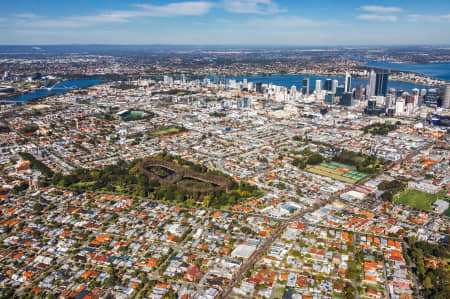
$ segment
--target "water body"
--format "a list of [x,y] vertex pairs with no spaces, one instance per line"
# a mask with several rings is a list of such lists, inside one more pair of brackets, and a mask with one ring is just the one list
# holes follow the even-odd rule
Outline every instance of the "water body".
[[417,73],[434,78],[447,81],[450,81],[450,62],[434,63],[417,64],[407,63],[380,62],[381,61],[371,61],[367,63],[364,66],[385,69],[400,71],[405,71]]
[[92,85],[96,85],[102,83],[99,79],[96,78],[92,79],[87,79],[71,80],[65,81],[58,83],[50,88],[44,88],[37,90],[33,92],[27,93],[15,98],[7,99],[9,101],[15,101],[22,102],[40,98],[53,95],[61,95],[74,89],[83,88]]
[[[325,80],[328,79],[334,80],[338,80],[339,84],[343,84],[346,78],[342,77],[331,76],[311,75],[271,75],[269,76],[259,76],[237,77],[227,77],[227,79],[231,79],[239,81],[243,81],[246,78],[248,82],[252,82],[254,83],[259,82],[267,84],[271,83],[275,85],[288,87],[289,88],[294,85],[299,89],[302,88],[302,81],[305,77],[310,79],[310,88],[311,90],[315,89],[316,85],[316,80],[321,80],[323,90]],[[419,85],[407,82],[397,81],[390,80],[388,84],[388,88],[393,88],[397,90],[402,90],[411,93],[413,88],[424,89],[429,89],[435,87],[429,86]],[[352,88],[355,88],[357,84],[362,84],[365,89],[367,83],[367,79],[357,78],[352,78]]]

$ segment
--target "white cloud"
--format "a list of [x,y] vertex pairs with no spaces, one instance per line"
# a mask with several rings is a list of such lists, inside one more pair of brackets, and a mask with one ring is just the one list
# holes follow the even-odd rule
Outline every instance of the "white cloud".
[[172,3],[167,5],[159,6],[150,5],[144,4],[139,4],[135,5],[135,6],[143,9],[142,13],[146,16],[160,17],[179,16],[196,16],[203,15],[209,12],[214,4],[210,2],[204,1],[191,1],[187,2]]
[[280,17],[266,18],[256,18],[250,19],[245,23],[241,25],[246,26],[250,26],[260,28],[264,27],[270,29],[276,28],[277,29],[281,28],[285,29],[288,28],[292,28],[299,29],[299,27],[307,27],[325,25],[325,22],[320,22],[313,20],[297,16],[278,16]]
[[96,15],[80,16],[75,16],[52,19],[43,18],[35,15],[26,13],[16,15],[18,25],[29,27],[53,27],[72,28],[87,27],[99,24],[110,23],[125,23],[130,21],[131,19],[141,17],[165,17],[188,16],[199,16],[208,13],[214,4],[206,1],[189,1],[187,2],[178,2],[160,6],[140,4],[141,5],[134,5],[135,9],[104,12]]
[[418,22],[422,21],[427,22],[449,22],[450,20],[450,14],[444,15],[440,15],[434,16],[430,15],[412,14],[408,15],[408,21]]
[[403,9],[398,7],[386,6],[366,5],[359,8],[364,11],[382,15],[385,14],[389,14],[401,12],[403,11]]
[[235,13],[248,14],[275,14],[283,11],[276,3],[271,0],[222,0],[223,6],[227,11]]
[[18,18],[27,19],[35,19],[39,17],[35,14],[31,13],[22,13],[20,14],[14,14],[13,16]]
[[397,16],[391,15],[387,15],[369,14],[363,14],[357,16],[357,19],[369,21],[389,22],[396,22],[397,20]]
[[1,18],[0,16],[0,23],[3,23],[7,21],[7,19],[5,18]]

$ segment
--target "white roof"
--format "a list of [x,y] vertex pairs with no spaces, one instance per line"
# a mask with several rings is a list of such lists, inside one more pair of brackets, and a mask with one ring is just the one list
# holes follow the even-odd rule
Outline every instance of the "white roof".
[[231,256],[236,257],[243,257],[241,258],[247,259],[255,252],[256,248],[257,247],[253,245],[241,244],[236,247],[231,254]]

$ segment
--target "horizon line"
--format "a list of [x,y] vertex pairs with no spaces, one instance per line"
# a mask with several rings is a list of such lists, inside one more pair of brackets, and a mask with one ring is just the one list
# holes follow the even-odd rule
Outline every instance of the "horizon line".
[[279,44],[275,45],[259,44],[190,44],[182,44],[160,43],[147,44],[145,43],[110,43],[112,44],[104,43],[69,43],[55,44],[51,43],[21,44],[0,44],[2,47],[25,46],[33,47],[40,46],[162,46],[185,47],[309,47],[317,47],[322,48],[335,47],[339,48],[352,47],[399,47],[403,46],[412,47],[450,47],[450,44],[431,44],[429,43],[419,44],[413,43],[415,44],[344,44],[316,45],[312,44],[308,45],[297,45]]

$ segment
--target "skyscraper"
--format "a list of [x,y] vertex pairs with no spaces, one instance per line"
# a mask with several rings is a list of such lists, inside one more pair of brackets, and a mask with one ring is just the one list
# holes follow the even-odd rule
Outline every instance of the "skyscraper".
[[333,80],[332,83],[332,88],[331,90],[333,94],[336,94],[336,90],[338,86],[339,85],[338,80]]
[[251,104],[251,99],[247,97],[244,97],[243,102],[243,108],[249,108]]
[[368,83],[366,89],[366,94],[367,98],[370,98],[374,96],[375,94],[376,76],[376,72],[375,74],[374,70],[371,70],[368,77]]
[[375,96],[385,96],[387,95],[388,87],[389,73],[383,70],[381,72],[377,72],[376,75],[375,94]]
[[425,97],[424,98],[424,105],[428,106],[429,107],[437,107],[438,105],[438,94],[437,89],[429,89]]
[[7,71],[5,71],[3,76],[2,79],[3,81],[7,81],[9,79],[10,75],[11,74]]
[[316,93],[320,93],[321,91],[322,85],[322,81],[320,80],[316,80],[315,89]]
[[302,81],[302,93],[305,95],[309,95],[309,78],[304,78]]
[[362,84],[357,84],[355,90],[354,96],[355,100],[361,101],[360,100],[362,99],[363,93],[363,89]]
[[255,86],[256,86],[256,92],[259,93],[263,93],[262,87],[262,83],[258,82],[257,82]]
[[345,92],[351,92],[352,88],[351,87],[351,75],[347,72],[346,71],[345,78],[345,83],[344,88]]
[[290,95],[291,99],[295,100],[297,96],[297,90],[295,85],[292,85],[291,89],[290,90]]
[[334,94],[328,93],[325,96],[325,103],[331,105],[335,103],[335,98]]
[[389,108],[393,106],[395,101],[395,97],[392,95],[388,95],[386,98],[385,107],[385,109],[387,112]]
[[352,105],[352,94],[349,92],[345,92],[342,96],[340,100],[339,105],[343,106],[347,106],[348,107]]
[[442,107],[445,108],[450,108],[450,84],[448,84],[445,89],[442,103]]
[[332,91],[332,80],[330,79],[326,79],[324,85],[324,89],[327,91]]
[[338,86],[336,89],[335,95],[338,97],[342,96],[342,95],[345,91],[345,90],[344,86]]
[[422,90],[421,88],[420,95],[420,96],[424,97],[427,93],[427,90],[423,88]]

